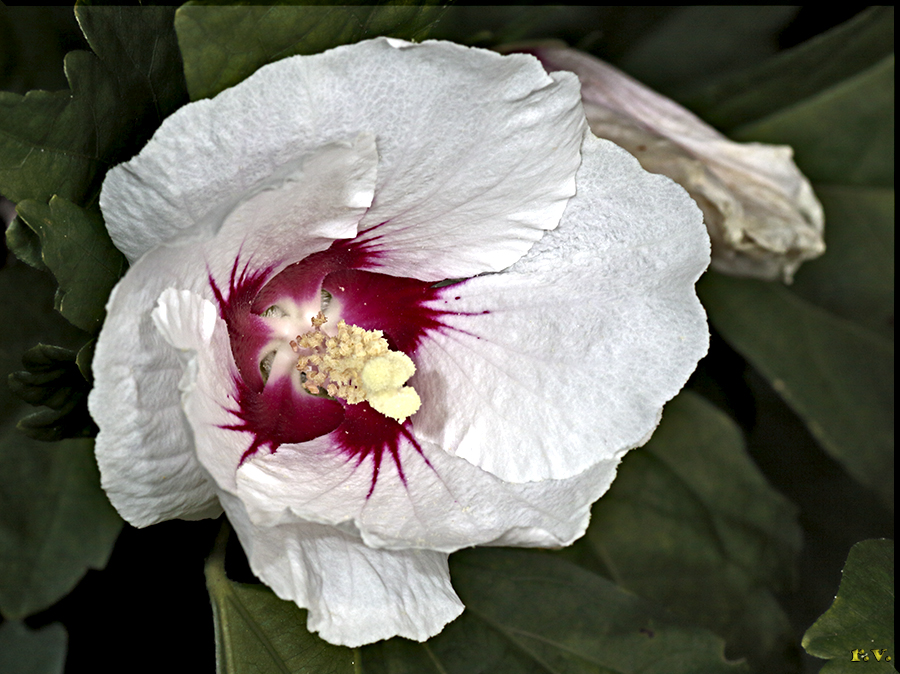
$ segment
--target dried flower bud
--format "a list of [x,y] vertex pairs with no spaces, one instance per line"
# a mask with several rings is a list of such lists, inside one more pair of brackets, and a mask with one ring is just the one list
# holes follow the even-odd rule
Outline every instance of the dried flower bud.
[[712,242],[712,267],[727,274],[789,281],[802,262],[824,253],[823,210],[806,178],[793,163],[791,147],[733,142],[673,101],[657,93],[599,59],[566,47],[546,45],[525,49],[539,58],[548,71],[570,70],[580,78],[586,116],[593,134],[613,141],[634,155],[646,170],[668,176],[683,186],[701,207]]

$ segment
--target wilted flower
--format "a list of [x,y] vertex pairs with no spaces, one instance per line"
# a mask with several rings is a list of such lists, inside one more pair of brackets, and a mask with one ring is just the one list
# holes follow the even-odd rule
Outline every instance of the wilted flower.
[[121,515],[138,527],[173,518],[198,519],[227,512],[255,573],[279,595],[309,609],[309,627],[333,643],[357,645],[396,635],[422,640],[436,633],[463,610],[448,578],[447,553],[472,545],[564,546],[585,532],[591,503],[607,490],[623,453],[646,441],[659,420],[663,404],[678,391],[707,347],[706,322],[692,286],[708,263],[708,240],[697,209],[682,189],[666,178],[645,173],[630,155],[587,131],[576,78],[569,73],[546,74],[537,61],[432,41],[419,45],[380,39],[271,64],[216,98],[189,104],[168,118],[138,157],[108,172],[100,200],[111,236],[133,265],[113,292],[96,351],[90,409],[100,428],[96,451],[104,487]]
[[793,162],[791,147],[733,142],[673,101],[657,93],[603,61],[573,49],[549,44],[526,49],[540,59],[548,71],[573,71],[580,77],[585,111],[591,129],[598,137],[609,139],[632,153],[646,170],[666,175],[685,187],[701,208],[712,242],[712,267],[733,275],[790,281],[802,261],[820,256],[825,250],[823,236],[824,218],[822,208],[806,179]]

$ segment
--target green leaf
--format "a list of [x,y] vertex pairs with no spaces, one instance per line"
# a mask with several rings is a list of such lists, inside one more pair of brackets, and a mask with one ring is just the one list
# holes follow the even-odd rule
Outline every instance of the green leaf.
[[[548,553],[499,549],[478,549],[459,552],[451,557],[450,564],[454,586],[469,611],[485,625],[485,635],[493,631],[512,649],[529,661],[527,669],[507,659],[497,671],[548,671],[564,673],[619,674],[706,674],[748,671],[743,663],[728,662],[723,655],[724,643],[705,629],[679,620],[656,605],[623,590],[609,581]],[[459,652],[469,647],[469,643],[441,644],[442,635],[427,643],[440,667],[434,667],[434,672],[471,672],[480,670],[459,668],[454,662],[466,664],[466,658]],[[485,636],[480,641],[491,643],[496,641]]]
[[242,674],[252,672],[279,672],[285,674],[353,674],[355,651],[329,644],[306,630],[306,611],[291,602],[281,600],[265,586],[237,583],[227,578],[224,565],[227,528],[225,524],[205,567],[207,586],[212,603],[215,627],[217,670],[218,674]]
[[822,257],[805,263],[795,278],[790,290],[826,311],[891,340],[894,333],[894,189],[849,186],[817,186],[817,194],[824,206],[826,217],[825,235],[827,251]]
[[51,408],[30,414],[19,421],[16,427],[30,437],[38,440],[53,441],[76,437],[93,437],[98,430],[87,410],[87,397],[89,386],[77,365],[75,352],[61,347],[40,344],[25,353],[22,361],[27,370],[14,372],[9,375],[9,389],[30,405]]
[[0,193],[17,203],[26,199],[47,202],[54,194],[80,205],[89,205],[97,195],[104,173],[109,167],[131,156],[144,145],[163,119],[186,101],[181,64],[172,23],[174,7],[79,7],[74,11],[94,54],[82,51],[68,53],[65,60],[65,68],[71,91],[50,92],[33,90],[24,96],[0,91]]
[[[103,568],[122,523],[100,488],[98,472],[90,440],[68,440],[50,445],[23,436],[13,425],[28,407],[3,385],[0,389],[0,612],[8,619],[21,618],[47,608],[69,592],[89,568]],[[68,325],[51,307],[53,284],[48,276],[10,258],[0,272],[0,319],[5,327],[0,333],[0,372],[4,380],[11,370],[20,368],[21,353],[40,336],[55,338],[68,346],[83,340],[83,334]],[[38,390],[41,373],[49,378],[47,391],[36,394],[42,401],[65,405],[65,395],[54,400],[53,386],[66,383],[54,378],[60,362],[67,362],[70,370],[75,368],[70,350],[41,347],[30,351],[27,359],[36,372],[32,383]],[[70,371],[69,380],[81,378],[77,371]]]
[[92,339],[83,345],[79,350],[76,356],[76,364],[80,372],[84,378],[89,384],[93,384],[92,365],[96,344],[96,340]]
[[484,549],[454,554],[450,560],[455,585],[467,605],[467,611],[424,644],[398,638],[360,648],[362,671],[367,674],[532,674],[560,673],[623,674],[634,672],[678,673],[747,672],[745,664],[726,662],[722,656],[723,642],[704,630],[681,623],[658,607],[621,590],[602,578],[569,563],[554,554]]
[[889,508],[893,503],[893,372],[893,347],[890,341],[847,320],[828,313],[778,284],[727,277],[709,272],[698,284],[698,291],[714,325],[724,338],[756,368],[805,422],[822,447],[858,481],[874,490]]
[[627,454],[609,491],[594,507],[587,538],[617,584],[725,637],[730,655],[747,656],[759,671],[774,672],[785,666],[793,638],[787,617],[774,596],[791,589],[801,540],[796,507],[771,488],[745,451],[742,434],[732,420],[698,395],[685,392],[667,404],[661,424],[645,447]]
[[894,36],[894,7],[871,7],[848,21],[792,49],[780,53],[757,66],[716,83],[689,101],[689,107],[709,122],[727,131],[796,104],[869,68],[893,52]]
[[54,442],[72,438],[88,438],[96,436],[97,429],[88,412],[86,405],[86,399],[82,398],[64,406],[59,409],[40,409],[22,417],[16,425],[16,429],[29,438],[45,442]]
[[[713,324],[726,340],[758,370],[800,416],[825,450],[862,484],[874,489],[889,508],[893,502],[893,190],[875,186],[893,184],[893,9],[869,10],[846,24],[784,55],[734,87],[762,86],[763,76],[781,71],[781,77],[770,78],[772,89],[761,92],[779,105],[765,117],[736,129],[738,139],[792,144],[799,167],[813,179],[836,184],[816,187],[825,208],[827,253],[799,269],[794,289],[708,274],[698,287]],[[742,104],[737,94],[729,110],[746,118],[762,111],[749,87]]]
[[[6,265],[0,274],[0,293],[5,298],[0,317],[6,327],[0,350],[0,373],[8,379],[9,387],[0,388],[0,407],[10,416],[0,417],[0,422],[8,424],[18,421],[17,427],[31,438],[47,441],[54,441],[72,437],[88,437],[95,434],[96,428],[88,412],[86,403],[89,385],[78,366],[76,353],[73,349],[41,344],[25,351],[37,338],[60,339],[68,345],[77,345],[84,340],[83,334],[65,323],[51,307],[49,299],[52,294],[52,282],[48,276],[18,263]],[[44,405],[50,408],[33,412],[24,418],[18,418],[26,409],[12,393],[31,405]]]
[[15,254],[18,259],[32,267],[41,271],[49,271],[41,258],[40,241],[38,235],[23,222],[20,217],[15,217],[6,229],[5,237],[7,248]]
[[0,612],[7,618],[17,619],[26,617],[49,607],[71,591],[89,568],[104,568],[122,523],[100,487],[98,470],[93,455],[93,443],[89,440],[67,440],[52,444],[40,443],[24,437],[8,427],[0,437],[0,575]]
[[803,637],[802,645],[811,655],[830,660],[821,670],[822,674],[836,674],[860,672],[893,672],[896,655],[894,648],[894,541],[881,539],[862,541],[853,546],[849,554],[834,603],[809,629]]
[[62,64],[66,47],[78,42],[80,35],[71,7],[61,6],[18,6],[0,5],[0,89],[20,93],[33,89],[59,89],[66,86]]
[[54,196],[47,205],[31,200],[21,201],[17,207],[19,217],[39,236],[43,263],[55,276],[59,285],[55,302],[57,310],[74,325],[89,333],[99,330],[105,315],[105,305],[112,288],[125,271],[126,259],[112,244],[100,213],[83,209],[64,199]]
[[588,51],[617,52],[632,44],[673,10],[669,7],[643,7],[638,13],[628,7],[581,5],[471,5],[451,4],[430,33],[431,38],[488,48],[511,43],[549,39],[561,40],[578,49]]
[[691,6],[676,8],[650,32],[631,44],[616,65],[652,88],[680,100],[711,81],[731,73],[743,71],[775,54],[778,49],[777,36],[796,15],[799,8],[795,6]]
[[484,622],[478,615],[471,611],[465,611],[459,618],[447,625],[441,633],[426,642],[421,643],[401,638],[396,638],[363,647],[360,651],[362,670],[365,674],[478,674],[487,673],[520,674],[547,674],[547,668],[529,653],[521,651],[517,644]]
[[570,674],[707,674],[747,672],[746,664],[728,661],[723,657],[724,643],[708,631],[678,619],[660,607],[622,590],[607,580],[551,554],[483,548],[454,554],[450,562],[454,586],[467,607],[463,615],[424,644],[397,638],[356,649],[331,646],[306,630],[306,611],[278,598],[265,586],[236,583],[227,578],[224,568],[225,538],[221,533],[205,569],[216,624],[217,671],[221,674],[249,672],[403,674],[477,674],[481,673],[544,674],[549,671]]
[[61,408],[83,380],[75,365],[75,352],[61,347],[39,344],[26,352],[23,357],[23,364],[28,371],[13,373],[10,377],[10,388],[21,398],[32,405],[45,405],[55,409]]
[[338,46],[381,35],[412,40],[422,40],[443,11],[441,7],[394,4],[378,6],[207,6],[189,3],[176,12],[175,25],[184,64],[184,70],[191,101],[211,97],[243,80],[264,65],[293,55],[317,53]]
[[893,184],[893,55],[883,55],[892,49],[893,11],[878,9],[865,14],[784,59],[785,69],[805,78],[810,69],[799,66],[823,58],[824,76],[809,76],[821,89],[799,87],[806,92],[801,99],[737,130],[739,139],[790,144],[795,148],[798,166],[811,178],[835,184],[817,187],[825,209],[827,253],[819,259],[807,263],[798,271],[795,289],[707,274],[698,287],[714,326],[765,378],[803,420],[825,450],[840,462],[857,481],[873,489],[890,509],[893,503],[893,190],[876,186]]
[[67,635],[64,627],[57,622],[37,630],[29,630],[22,622],[10,621],[0,625],[0,671],[4,674],[62,674],[64,670],[67,642]]
[[811,181],[816,182],[892,187],[894,168],[894,58],[892,53],[859,73],[814,95],[795,105],[735,129],[732,134],[735,140],[792,145],[796,162]]
[[[0,268],[0,297],[4,298],[0,306],[0,322],[3,326],[0,336],[0,376],[4,382],[11,372],[22,370],[22,354],[40,339],[52,340],[63,346],[63,351],[76,347],[84,341],[84,334],[69,324],[53,309],[52,302],[54,283],[49,275],[35,270],[9,256],[4,267]],[[15,423],[25,406],[12,393],[6,385],[0,385],[0,427]]]

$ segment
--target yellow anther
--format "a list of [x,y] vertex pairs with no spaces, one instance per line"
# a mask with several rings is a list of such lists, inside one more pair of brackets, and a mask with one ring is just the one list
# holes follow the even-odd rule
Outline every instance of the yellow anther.
[[397,389],[369,394],[367,399],[371,407],[377,411],[402,423],[407,418],[416,412],[421,405],[421,401],[415,389],[406,385]]
[[364,366],[360,374],[362,386],[370,393],[375,393],[399,388],[415,373],[415,366],[412,360],[404,353],[390,351],[382,355],[371,358]]
[[341,398],[352,405],[367,400],[373,409],[401,423],[417,411],[422,402],[414,389],[403,384],[416,372],[414,362],[404,353],[390,350],[381,330],[368,330],[339,321],[337,336],[326,337],[320,328],[328,320],[321,311],[312,321],[313,330],[297,337],[295,351],[310,350],[314,353],[299,356],[297,368],[306,375],[304,386],[310,393],[317,394],[323,388],[331,397]]

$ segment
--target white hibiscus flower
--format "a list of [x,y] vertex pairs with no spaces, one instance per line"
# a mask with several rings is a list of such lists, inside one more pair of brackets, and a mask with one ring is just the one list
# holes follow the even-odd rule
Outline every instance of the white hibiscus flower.
[[424,641],[464,610],[449,581],[447,555],[472,545],[564,546],[584,534],[591,504],[608,489],[622,455],[649,439],[665,404],[681,387],[707,348],[707,327],[692,285],[709,263],[709,244],[700,212],[682,189],[666,178],[646,173],[629,154],[588,132],[575,75],[546,72],[531,55],[506,56],[438,41],[419,44],[379,39],[270,65],[213,99],[189,104],[168,118],[138,157],[109,171],[100,200],[111,236],[133,265],[111,295],[106,322],[97,344],[90,409],[100,428],[96,449],[104,487],[123,518],[139,527],[174,518],[199,519],[227,512],[255,572],[276,594],[309,609],[309,628],[333,643],[354,646],[397,635]]

